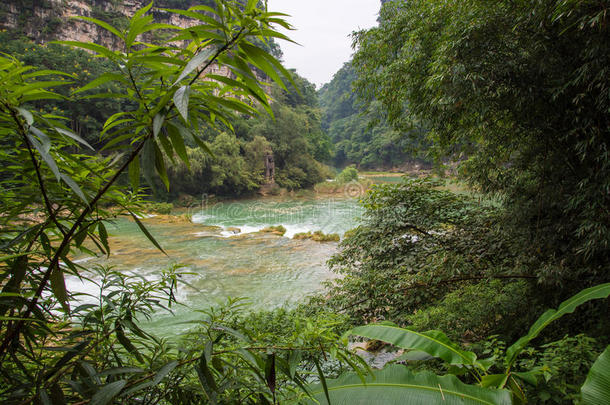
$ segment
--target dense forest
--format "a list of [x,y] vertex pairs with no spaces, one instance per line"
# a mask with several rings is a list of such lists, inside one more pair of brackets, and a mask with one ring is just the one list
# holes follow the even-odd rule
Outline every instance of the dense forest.
[[[313,85],[293,72],[295,83],[285,90],[274,85],[263,89],[273,97],[273,119],[263,114],[253,117],[245,115],[217,128],[209,126],[202,129],[202,137],[213,153],[214,158],[203,153],[191,139],[185,143],[186,150],[195,165],[190,169],[182,162],[167,157],[168,175],[172,181],[169,190],[164,190],[160,181],[151,180],[150,191],[155,200],[172,201],[182,195],[199,196],[206,194],[229,196],[251,195],[266,184],[264,163],[265,153],[273,154],[276,164],[275,187],[292,190],[310,187],[334,175],[327,165],[331,163],[333,147],[321,127],[320,113]],[[47,42],[53,39],[53,32],[43,32],[36,38],[28,38],[20,29],[9,29],[0,33],[0,51],[13,56],[27,64],[40,69],[61,70],[72,75],[73,84],[58,91],[64,96],[103,75],[117,73],[112,65],[80,49],[67,49],[61,45]],[[128,100],[108,98],[96,98],[75,101],[68,98],[44,102],[45,106],[56,113],[69,116],[71,129],[97,150],[103,147],[98,135],[108,117],[132,106]],[[91,16],[122,26],[127,25],[128,17],[105,6],[104,2],[93,2]],[[185,9],[193,5],[214,5],[213,0],[207,3],[179,0],[158,1],[158,7],[174,7]],[[278,59],[282,58],[281,49],[271,37],[268,41],[252,41]],[[111,82],[103,87],[109,93],[113,93],[115,89]],[[34,5],[19,4],[32,13]],[[264,78],[264,72],[254,70],[260,78]],[[59,32],[62,28],[59,22],[54,29]]]
[[412,136],[408,136],[402,131],[397,131],[388,124],[380,103],[371,103],[366,110],[354,90],[353,85],[358,75],[349,61],[334,75],[332,81],[322,87],[318,92],[321,107],[323,111],[322,126],[327,133],[335,149],[334,164],[339,167],[354,164],[362,168],[389,168],[398,167],[417,162],[423,163],[427,160],[426,153],[426,130],[421,126],[414,126],[408,130]]
[[[38,44],[10,31],[2,33],[0,65],[0,211],[0,399],[6,404],[219,404],[240,403],[401,404],[606,404],[610,396],[610,322],[608,315],[610,244],[610,46],[607,2],[585,0],[511,2],[420,0],[383,2],[377,26],[354,34],[355,56],[319,93],[305,80],[282,66],[269,39],[285,37],[276,28],[289,24],[260,1],[222,1],[170,12],[198,20],[189,28],[155,24],[151,3],[117,26],[98,20],[86,20],[109,32],[124,52],[93,43]],[[179,339],[160,338],[141,327],[146,319],[177,304],[177,290],[186,279],[177,265],[152,280],[73,260],[74,254],[111,255],[107,225],[119,216],[129,217],[156,248],[164,250],[142,220],[144,200],[152,194],[164,200],[177,192],[247,194],[263,184],[262,157],[271,152],[275,156],[277,184],[287,188],[308,187],[329,176],[325,163],[381,167],[424,155],[440,165],[450,162],[465,191],[456,193],[438,178],[404,178],[401,183],[374,186],[360,199],[363,215],[358,226],[345,234],[328,265],[338,275],[327,282],[324,290],[293,307],[250,312],[238,298],[211,308],[190,308],[201,315]],[[74,306],[78,294],[66,288],[66,276],[94,277],[101,290],[94,303]],[[360,354],[389,355],[387,364],[372,367]],[[223,77],[207,70],[216,63],[231,72]]]

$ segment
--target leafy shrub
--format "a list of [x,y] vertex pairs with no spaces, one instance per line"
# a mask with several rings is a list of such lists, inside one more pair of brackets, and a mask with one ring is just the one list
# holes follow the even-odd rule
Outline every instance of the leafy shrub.
[[341,184],[349,183],[351,181],[357,180],[358,178],[358,170],[354,167],[356,166],[351,165],[342,170],[336,177],[336,181]]
[[580,387],[584,383],[587,373],[597,357],[603,351],[603,346],[594,339],[583,334],[573,336],[566,336],[560,340],[534,348],[525,351],[523,357],[517,364],[517,370],[531,370],[537,368],[543,368],[543,377],[539,378],[536,385],[526,385],[526,397],[531,398],[533,402],[543,404],[571,404],[580,399]]
[[164,215],[170,215],[173,209],[174,208],[172,203],[163,203],[159,202],[157,203],[149,203],[145,205],[145,209],[150,212],[156,213]]
[[509,341],[516,337],[515,331],[524,330],[532,321],[523,315],[529,312],[531,304],[527,298],[531,293],[529,284],[522,282],[505,282],[498,279],[470,285],[464,285],[460,288],[445,295],[439,303],[426,308],[419,309],[413,314],[406,316],[406,321],[411,328],[422,331],[434,329],[444,330],[450,338],[466,342],[481,341],[491,334],[500,334]]

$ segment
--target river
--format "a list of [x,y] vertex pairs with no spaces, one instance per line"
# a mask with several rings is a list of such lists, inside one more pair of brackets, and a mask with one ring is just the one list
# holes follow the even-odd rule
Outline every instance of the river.
[[[192,312],[197,309],[204,309],[223,301],[228,297],[246,297],[254,309],[268,309],[284,305],[290,305],[321,289],[322,282],[333,277],[325,263],[337,249],[337,242],[322,243],[309,240],[297,240],[292,238],[296,233],[320,230],[326,233],[337,233],[342,236],[346,231],[356,226],[362,212],[355,199],[341,198],[265,198],[203,205],[187,210],[193,221],[172,222],[162,217],[143,219],[144,223],[166,252],[167,257],[150,243],[131,219],[121,217],[108,227],[111,257],[79,257],[75,260],[88,267],[96,265],[109,265],[126,274],[137,274],[149,280],[157,279],[163,270],[178,264],[183,265],[182,271],[190,273],[183,278],[189,285],[180,284],[177,297],[183,305],[174,308],[174,315],[158,313],[148,327],[161,334],[175,334],[187,328],[182,322],[202,315]],[[68,277],[68,290],[96,294],[98,290],[94,284]],[[281,224],[288,230],[284,236],[260,233],[261,228]],[[175,325],[166,333],[169,324]]]

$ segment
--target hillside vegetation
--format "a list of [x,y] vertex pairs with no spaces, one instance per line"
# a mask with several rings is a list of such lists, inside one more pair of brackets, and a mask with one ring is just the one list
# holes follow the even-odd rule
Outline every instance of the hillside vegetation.
[[[317,106],[315,87],[282,66],[269,40],[285,36],[276,29],[290,25],[261,2],[218,0],[213,8],[198,7],[170,12],[197,20],[191,28],[155,24],[153,4],[143,7],[119,27],[97,20],[84,20],[108,32],[125,52],[88,42],[36,45],[15,32],[4,32],[0,62],[0,329],[0,402],[8,404],[356,404],[606,404],[610,395],[610,323],[607,318],[610,293],[610,43],[608,2],[561,0],[512,2],[426,0],[384,1],[378,26],[354,34],[356,51],[352,60],[322,92],[324,112]],[[320,293],[294,307],[251,312],[239,297],[210,308],[191,308],[194,320],[165,328],[185,331],[172,340],[156,336],[143,328],[144,322],[177,306],[177,289],[192,276],[176,264],[151,279],[74,259],[76,254],[111,256],[107,225],[121,215],[130,218],[152,246],[166,253],[141,219],[151,193],[161,200],[179,191],[246,194],[262,182],[261,157],[271,151],[275,157],[277,183],[288,188],[306,187],[327,176],[321,163],[334,158],[326,126],[336,139],[344,162],[385,164],[401,154],[386,147],[390,139],[433,157],[437,164],[450,163],[470,189],[457,194],[443,180],[407,177],[399,184],[376,185],[359,200],[364,212],[357,227],[342,235],[300,234],[294,244],[341,241],[328,264],[336,274]],[[85,305],[77,302],[82,295],[68,289],[67,278],[91,280],[100,288]],[[360,104],[370,116],[377,110],[380,136],[361,126]],[[349,165],[337,176],[338,183],[356,180],[358,171]],[[262,231],[278,242],[287,229],[276,223]],[[225,66],[229,75],[215,75],[210,66]],[[342,130],[342,121],[363,131]],[[357,91],[359,103],[348,90],[348,82]],[[158,204],[158,212],[169,212],[172,206]],[[366,149],[378,139],[380,149]]]

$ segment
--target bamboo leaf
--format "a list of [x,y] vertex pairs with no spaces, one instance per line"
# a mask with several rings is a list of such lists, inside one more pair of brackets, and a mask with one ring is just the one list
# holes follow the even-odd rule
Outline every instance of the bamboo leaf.
[[180,158],[187,166],[190,170],[190,164],[188,156],[184,142],[184,139],[179,130],[174,125],[168,124],[167,131],[172,143],[174,149]]
[[89,43],[74,41],[53,41],[56,43],[73,47],[81,48],[95,52],[107,57],[112,60],[118,60],[118,57],[116,53],[105,47],[94,43]]
[[92,405],[106,405],[112,402],[115,397],[120,393],[127,383],[128,382],[124,380],[120,380],[111,383],[104,386],[94,394],[89,404]]
[[215,404],[218,390],[218,388],[213,376],[207,364],[206,356],[203,353],[196,368],[199,380],[208,398],[212,404]]
[[170,187],[166,168],[162,152],[155,142],[154,146],[155,154],[155,165],[156,171],[162,181],[166,187],[168,192]]
[[98,224],[98,230],[100,239],[108,255],[110,254],[110,248],[108,240],[108,234],[105,226],[102,220]]
[[265,364],[265,380],[268,387],[275,397],[276,381],[275,357],[275,354],[271,352],[267,357]]
[[153,135],[156,137],[159,133],[162,127],[166,117],[160,114],[156,114],[153,120]]
[[171,371],[177,367],[179,363],[176,361],[172,361],[162,367],[156,374],[153,380],[153,385],[158,385]]
[[138,350],[133,344],[130,339],[126,336],[122,327],[118,320],[115,323],[115,332],[117,339],[122,346],[130,353],[141,363],[143,363],[143,359]]
[[61,176],[57,165],[54,160],[50,155],[45,149],[42,144],[39,143],[35,138],[28,134],[26,134],[28,139],[37,151],[38,151],[42,158],[47,164],[55,176],[58,181],[60,180]]
[[152,189],[154,186],[154,176],[155,158],[155,154],[153,142],[150,140],[143,141],[146,142],[142,149],[141,158],[142,167],[143,175],[147,182]]
[[87,205],[89,205],[89,203],[85,195],[82,190],[78,185],[72,178],[67,175],[63,173],[60,174],[62,180],[66,183],[75,194]]
[[73,139],[78,142],[86,146],[90,149],[94,151],[95,150],[90,144],[73,132],[62,128],[55,127],[54,130],[61,134]]
[[211,47],[205,49],[193,57],[187,64],[182,72],[174,83],[176,85],[183,79],[191,73],[201,65],[211,56],[216,52],[215,48]]
[[[318,360],[314,356],[314,361],[318,374],[320,381],[321,387],[328,405],[332,403],[330,398],[330,394],[328,389],[328,385],[325,377]],[[320,403],[322,403],[321,400]]]
[[135,157],[129,165],[128,169],[129,179],[130,179],[130,183],[134,192],[135,192],[139,189],[140,171],[140,167],[139,156],[135,156]]
[[112,81],[116,81],[124,83],[128,83],[124,76],[116,73],[104,73],[95,79],[84,86],[74,91],[73,94],[78,94],[98,87],[104,84]]
[[70,309],[68,295],[65,284],[64,275],[59,265],[56,265],[54,269],[51,271],[50,280],[51,288],[54,295],[57,299],[65,311],[69,313]]
[[185,122],[188,122],[189,98],[191,89],[189,85],[183,86],[178,89],[175,93],[173,99],[174,103],[180,114],[183,118]]
[[135,214],[131,211],[128,211],[140,229],[154,246],[156,247],[162,252],[166,255],[168,255],[167,254],[156,240],[150,233]]
[[124,36],[123,35],[118,29],[107,23],[103,21],[94,18],[82,16],[75,16],[73,18],[91,22],[105,29],[113,34],[119,38],[124,40]]
[[26,121],[28,125],[32,125],[34,121],[33,115],[28,110],[21,108],[17,108],[17,110],[20,114]]

